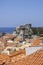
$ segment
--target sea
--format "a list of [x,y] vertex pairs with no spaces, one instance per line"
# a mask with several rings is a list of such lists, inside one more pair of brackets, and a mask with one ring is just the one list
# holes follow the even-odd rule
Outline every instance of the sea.
[[0,33],[8,33],[12,34],[13,32],[16,28],[14,27],[0,27]]

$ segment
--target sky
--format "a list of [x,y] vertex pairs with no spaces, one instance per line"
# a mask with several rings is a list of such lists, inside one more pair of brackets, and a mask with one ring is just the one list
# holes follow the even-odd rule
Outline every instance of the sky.
[[26,24],[32,24],[32,26],[37,27],[42,27],[43,25],[43,0],[0,0],[0,27],[14,27]]

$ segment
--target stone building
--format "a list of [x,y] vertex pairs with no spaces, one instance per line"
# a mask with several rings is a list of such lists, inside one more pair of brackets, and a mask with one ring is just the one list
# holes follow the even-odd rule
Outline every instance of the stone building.
[[[22,25],[16,28],[16,34],[19,34],[16,36],[22,39],[20,40],[24,40],[24,38],[29,38],[30,37],[32,33],[31,24],[24,24],[26,25]],[[15,32],[14,30],[13,34]]]

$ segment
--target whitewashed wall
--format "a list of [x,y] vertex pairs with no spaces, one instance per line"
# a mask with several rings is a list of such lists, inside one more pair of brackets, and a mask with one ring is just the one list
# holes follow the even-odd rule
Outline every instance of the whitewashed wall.
[[29,47],[25,48],[26,52],[26,55],[29,55],[37,51],[38,50],[42,49],[41,45],[40,47]]

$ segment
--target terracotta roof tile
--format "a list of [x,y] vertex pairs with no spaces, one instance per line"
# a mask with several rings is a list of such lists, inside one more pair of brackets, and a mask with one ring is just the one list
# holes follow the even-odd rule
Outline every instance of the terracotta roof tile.
[[15,38],[14,41],[19,42],[20,40],[20,38]]
[[21,54],[25,54],[25,50],[20,50],[18,51],[17,51],[10,53],[9,57],[10,56],[11,57],[16,56]]
[[8,55],[4,54],[0,54],[0,64],[2,64],[10,61],[10,59]]
[[10,38],[11,40],[14,36],[15,35],[9,34],[5,34],[5,38]]
[[33,40],[33,44],[31,45],[36,46],[40,45],[40,39],[38,38],[34,38]]
[[14,62],[7,64],[8,65],[43,65],[43,50],[39,50],[41,51],[38,51],[26,57],[21,60],[18,61],[14,63]]

